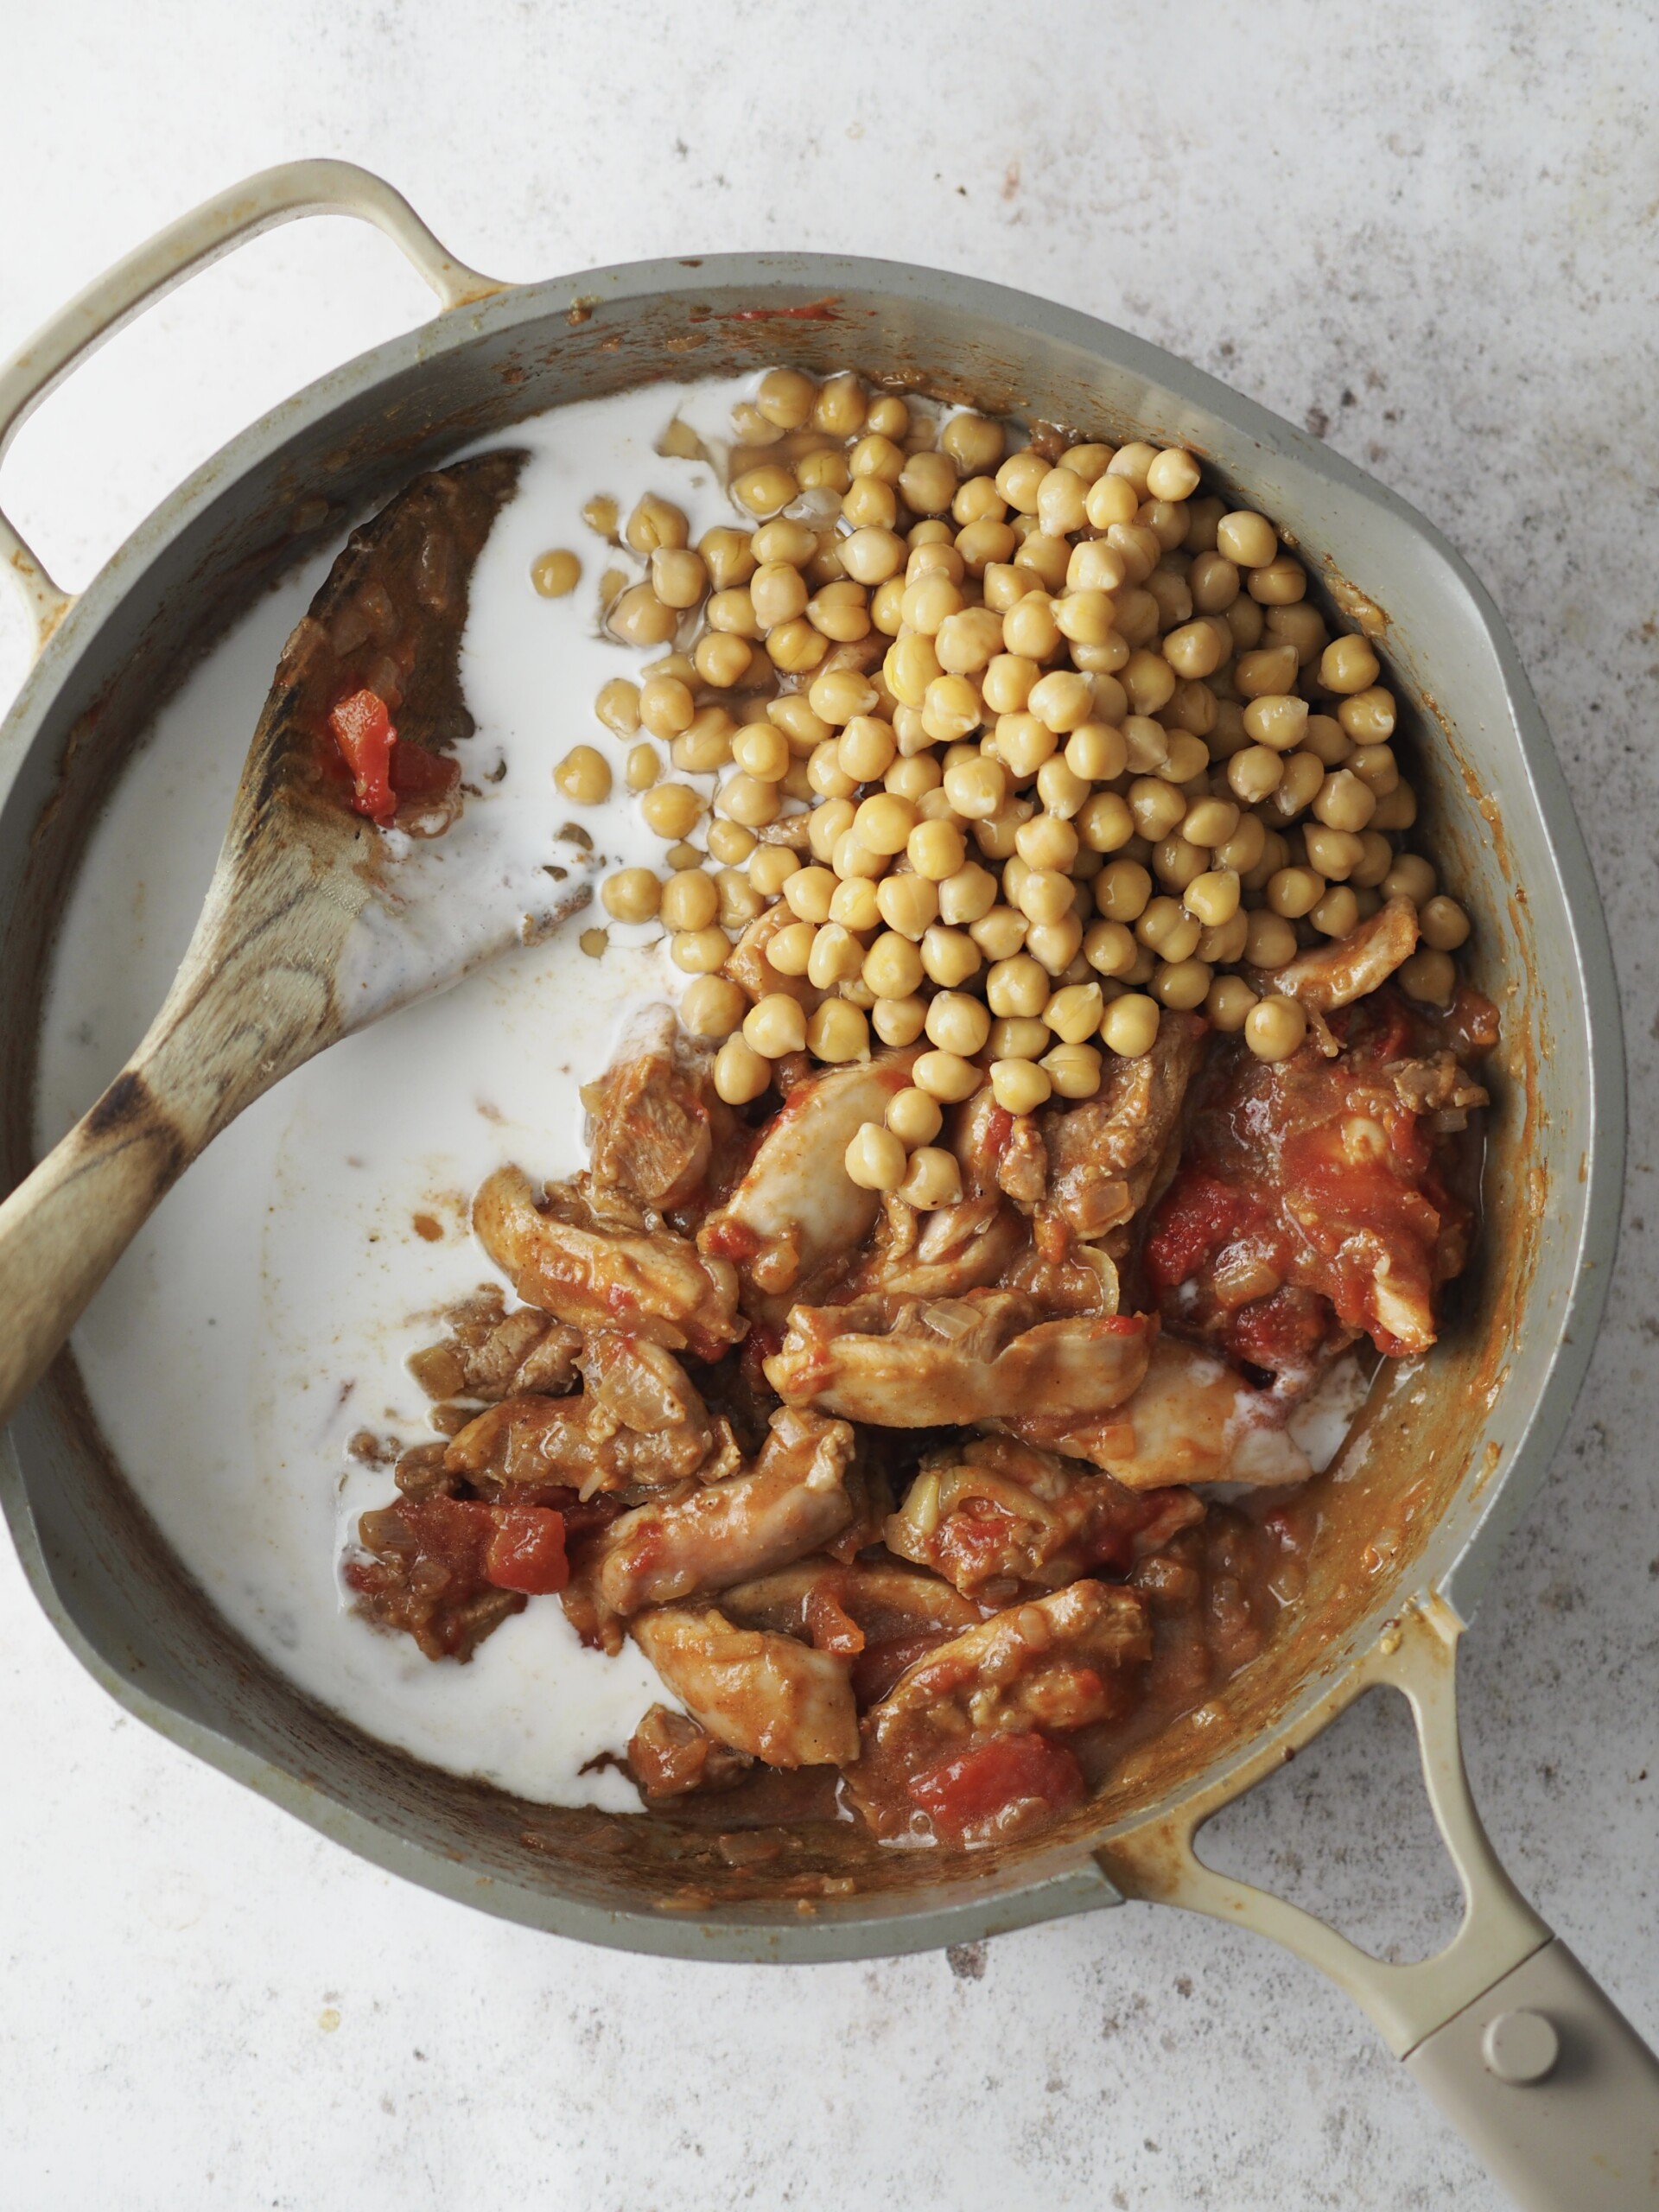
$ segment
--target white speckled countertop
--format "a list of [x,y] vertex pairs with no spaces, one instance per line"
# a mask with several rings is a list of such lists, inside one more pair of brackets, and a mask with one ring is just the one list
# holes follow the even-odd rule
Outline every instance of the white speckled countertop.
[[[995,276],[1102,315],[1163,344],[1325,436],[1425,511],[1473,561],[1516,632],[1586,823],[1618,950],[1633,1071],[1630,1200],[1610,1315],[1569,1443],[1493,1581],[1463,1662],[1468,1759],[1494,1837],[1518,1879],[1650,2038],[1659,2035],[1659,805],[1655,225],[1659,211],[1659,26],[1643,5],[1074,7],[702,5],[543,0],[294,0],[285,7],[86,1],[11,13],[0,93],[9,179],[0,251],[0,351],[140,238],[243,173],[298,154],[343,153],[383,171],[476,266],[518,277],[666,252],[787,245],[880,253]],[[1310,1972],[1248,1936],[1135,1906],[938,1957],[791,1972],[665,1965],[528,1936],[366,1868],[121,1715],[59,1644],[0,1547],[0,2196],[10,2211],[547,2204],[592,2212],[992,2203],[1142,2212],[1501,2203],[1353,2010]],[[18,524],[76,585],[181,474],[267,403],[424,311],[423,291],[384,243],[351,226],[315,224],[257,243],[125,334],[22,433],[3,491]],[[1451,1924],[1451,1878],[1428,1831],[1401,1709],[1376,1699],[1219,1825],[1227,1863],[1278,1882],[1393,1955],[1417,1955]],[[22,673],[22,627],[0,594],[0,696]]]

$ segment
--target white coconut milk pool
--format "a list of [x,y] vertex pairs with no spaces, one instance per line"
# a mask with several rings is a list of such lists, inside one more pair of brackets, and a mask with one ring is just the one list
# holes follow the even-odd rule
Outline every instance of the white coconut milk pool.
[[[359,1513],[391,1497],[391,1471],[350,1458],[346,1441],[364,1427],[410,1443],[429,1439],[425,1401],[404,1362],[436,1333],[436,1313],[492,1274],[466,1224],[471,1192],[505,1161],[554,1179],[586,1164],[578,1086],[601,1068],[629,1011],[677,988],[655,931],[611,926],[602,958],[582,951],[578,935],[603,919],[596,910],[333,1048],[257,1103],[194,1166],[137,1239],[74,1333],[73,1348],[105,1435],[164,1536],[222,1614],[272,1665],[356,1725],[427,1761],[544,1802],[639,1810],[633,1788],[614,1770],[582,1771],[600,1752],[619,1751],[663,1685],[632,1644],[614,1660],[582,1649],[555,1601],[538,1600],[500,1626],[466,1666],[428,1662],[408,1638],[373,1630],[346,1603],[337,1567]],[[594,588],[602,569],[631,565],[582,524],[579,509],[597,491],[628,507],[649,489],[686,509],[693,533],[739,518],[709,462],[660,456],[653,448],[677,413],[714,445],[753,378],[649,389],[557,411],[495,441],[531,449],[518,493],[498,521],[475,573],[461,673],[478,731],[463,748],[463,772],[482,791],[459,825],[472,838],[499,828],[519,861],[531,864],[573,812],[551,784],[550,767],[574,743],[595,740],[594,693],[644,659],[597,634]],[[250,612],[161,711],[93,834],[55,951],[41,1043],[36,1138],[54,1144],[118,1071],[158,1007],[189,937],[220,842],[239,770],[283,644],[327,572],[329,555],[291,577]],[[618,778],[616,797],[581,816],[600,854],[622,864],[662,859]],[[529,582],[535,556],[556,545],[580,552],[585,575],[569,598],[543,600]],[[1322,1465],[1346,1427],[1352,1395],[1303,1440]]]

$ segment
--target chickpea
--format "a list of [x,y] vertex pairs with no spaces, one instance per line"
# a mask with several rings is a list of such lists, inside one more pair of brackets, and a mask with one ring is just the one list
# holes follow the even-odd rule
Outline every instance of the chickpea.
[[1015,831],[1015,850],[1029,867],[1040,872],[1069,870],[1076,860],[1080,839],[1070,822],[1056,815],[1041,813],[1033,816]]
[[812,378],[799,371],[780,368],[766,372],[757,389],[755,404],[759,413],[767,423],[786,431],[800,429],[810,420],[818,390]]
[[1321,934],[1334,939],[1345,937],[1357,926],[1359,919],[1357,896],[1346,884],[1339,884],[1329,890],[1307,916],[1312,926]]
[[959,486],[958,469],[951,455],[944,451],[913,453],[906,458],[897,483],[907,506],[917,514],[937,517],[949,511]]
[[1267,903],[1273,912],[1287,919],[1296,919],[1311,912],[1326,890],[1325,879],[1310,868],[1293,866],[1281,868],[1271,877],[1267,886]]
[[1168,962],[1179,962],[1194,956],[1203,925],[1173,898],[1160,896],[1151,900],[1135,927],[1135,933],[1141,944]]
[[1267,567],[1279,554],[1279,542],[1272,524],[1261,513],[1240,510],[1224,515],[1217,525],[1217,550],[1237,567],[1253,569]]
[[660,548],[680,549],[688,543],[689,523],[682,509],[654,494],[642,496],[629,516],[623,533],[631,549],[647,556]]
[[906,1152],[931,1142],[940,1131],[943,1117],[938,1102],[925,1091],[912,1086],[899,1090],[890,1101],[886,1116],[887,1128]]
[[777,819],[780,809],[780,785],[741,772],[724,781],[716,796],[715,804],[729,819],[750,829],[763,827]]
[[1280,553],[1268,563],[1255,569],[1249,577],[1248,588],[1252,598],[1262,605],[1282,608],[1303,601],[1306,591],[1306,577],[1300,564],[1287,554]]
[[766,1090],[772,1079],[769,1058],[755,1051],[741,1035],[728,1036],[716,1055],[714,1065],[714,1082],[717,1096],[727,1103],[739,1105],[751,1103]]
[[1376,684],[1381,668],[1376,655],[1367,640],[1356,633],[1335,638],[1323,651],[1319,665],[1319,683],[1327,690],[1342,695],[1357,695]]
[[921,713],[922,728],[926,737],[936,742],[958,741],[980,726],[983,719],[983,703],[971,678],[959,674],[944,674],[930,681],[924,696]]
[[865,1013],[842,995],[825,1000],[808,1018],[806,1031],[807,1047],[820,1062],[839,1065],[868,1056],[869,1049],[868,1027]]
[[1047,1071],[1024,1058],[1005,1058],[994,1060],[990,1067],[991,1087],[998,1105],[1010,1114],[1027,1115],[1034,1112],[1050,1098],[1053,1087]]
[[1083,924],[1074,910],[1052,923],[1033,923],[1027,928],[1025,950],[1039,962],[1051,978],[1060,979],[1077,962],[1081,950]]
[[875,938],[867,953],[860,947],[860,971],[865,982],[880,999],[905,999],[918,993],[924,978],[923,959],[916,943],[891,929]]
[[1132,931],[1125,923],[1098,919],[1085,930],[1082,942],[1083,957],[1099,973],[1113,980],[1126,976],[1135,965],[1138,947]]
[[805,612],[809,596],[808,587],[798,569],[782,561],[772,561],[757,568],[747,586],[756,619],[766,629],[800,616]]
[[806,1014],[798,999],[780,992],[763,995],[749,1010],[743,1020],[741,1033],[744,1042],[765,1059],[774,1060],[806,1047]]
[[880,927],[879,886],[869,878],[854,877],[838,881],[830,902],[830,921],[855,933],[868,932]]
[[920,996],[911,995],[898,999],[874,998],[870,1011],[871,1023],[881,1042],[893,1048],[903,1048],[915,1042],[921,1035],[925,1007]]
[[1252,806],[1269,798],[1277,788],[1284,775],[1283,756],[1274,749],[1259,743],[1249,745],[1232,755],[1226,764],[1227,783],[1243,804]]
[[993,468],[1001,460],[1004,448],[1004,432],[1001,423],[966,410],[950,416],[944,424],[939,439],[940,447],[966,474]]
[[974,925],[994,910],[997,903],[998,879],[976,861],[969,861],[961,869],[940,880],[940,918],[950,926]]
[[1390,747],[1379,743],[1356,747],[1346,757],[1344,765],[1380,801],[1398,788],[1400,779],[1396,759]]
[[1379,830],[1394,831],[1408,829],[1416,822],[1417,801],[1412,788],[1402,780],[1394,788],[1379,797],[1377,806],[1372,817],[1372,826]]
[[1165,764],[1157,772],[1161,779],[1173,785],[1186,786],[1203,775],[1209,765],[1209,751],[1202,741],[1184,731],[1177,730],[1169,734]]
[[1210,855],[1179,835],[1162,842],[1154,849],[1153,859],[1154,870],[1160,881],[1173,892],[1184,892],[1189,885],[1209,871]]
[[982,1071],[968,1060],[942,1049],[922,1052],[912,1070],[914,1085],[944,1103],[957,1103],[974,1095],[982,1086]]
[[1369,830],[1360,833],[1362,849],[1362,861],[1351,874],[1349,880],[1357,892],[1375,891],[1383,881],[1395,863],[1394,851],[1388,837],[1376,830]]
[[1296,955],[1298,946],[1296,934],[1290,920],[1269,909],[1258,909],[1249,913],[1245,957],[1250,965],[1269,973],[1287,964]]
[[1116,524],[1132,523],[1141,503],[1135,486],[1120,475],[1108,471],[1096,477],[1088,488],[1085,503],[1086,519],[1090,526],[1100,531],[1107,531]]
[[1450,953],[1465,944],[1471,931],[1469,916],[1458,902],[1443,894],[1430,898],[1421,908],[1419,921],[1422,942],[1436,952]]
[[872,718],[879,702],[877,691],[867,677],[850,669],[831,667],[817,675],[807,693],[809,703],[813,712],[832,728],[845,727],[859,718]]
[[1194,800],[1188,808],[1181,825],[1181,835],[1189,842],[1208,849],[1224,844],[1238,828],[1240,815],[1238,807],[1230,801],[1211,796]]
[[1306,1012],[1296,1000],[1274,993],[1262,999],[1248,1012],[1243,1027],[1246,1045],[1258,1058],[1273,1064],[1290,1058],[1304,1039],[1307,1025]]
[[900,935],[918,942],[936,922],[939,907],[937,884],[916,874],[890,875],[874,887],[874,900],[880,919]]
[[1083,1043],[1096,1034],[1103,1013],[1104,1001],[1099,984],[1092,982],[1067,985],[1052,993],[1043,1009],[1042,1019],[1049,1029],[1064,1043]]
[[1177,1011],[1192,1011],[1204,1003],[1211,983],[1212,969],[1199,958],[1191,957],[1179,962],[1165,962],[1159,964],[1151,981],[1151,993],[1161,1004]]
[[1001,1017],[1040,1018],[1052,992],[1048,973],[1038,960],[1026,953],[995,959],[987,975],[987,999],[991,1013]]
[[850,372],[842,372],[827,378],[818,390],[811,416],[812,427],[838,438],[849,437],[862,428],[867,416],[867,398],[859,378]]
[[963,869],[966,861],[966,844],[960,830],[949,821],[920,821],[910,833],[906,844],[906,855],[917,876],[942,886]]
[[601,900],[607,912],[616,920],[638,924],[650,920],[658,913],[663,886],[654,871],[640,866],[621,869],[607,879],[601,887]]
[[1421,948],[1408,958],[1396,972],[1395,980],[1408,996],[1421,1002],[1443,1008],[1449,1005],[1456,989],[1456,969],[1450,953],[1442,948]]
[[571,801],[586,805],[601,803],[609,796],[613,780],[610,765],[594,747],[582,745],[572,748],[553,769],[553,780],[559,790]]
[[932,1045],[968,1059],[983,1048],[988,1034],[991,1019],[983,1002],[968,994],[942,990],[929,1002],[925,1020],[925,1032]]
[[779,463],[771,461],[745,471],[734,477],[731,486],[732,498],[751,513],[760,517],[774,515],[798,496],[799,486],[792,471]]
[[670,876],[660,893],[660,912],[665,927],[673,931],[700,931],[715,921],[719,908],[719,896],[715,882],[707,873],[699,868],[678,871]]
[[957,815],[972,821],[982,821],[995,814],[1007,796],[1007,779],[1001,764],[982,757],[948,766],[944,779],[944,789],[949,803]]
[[582,565],[577,555],[569,550],[561,549],[545,551],[532,563],[531,575],[533,588],[542,596],[554,598],[565,596],[574,590],[581,577]]
[[700,556],[690,550],[660,548],[651,556],[651,587],[657,599],[666,607],[682,611],[695,607],[703,596],[708,582],[706,568]]
[[1309,865],[1331,881],[1345,881],[1364,857],[1364,846],[1357,834],[1310,823],[1303,832]]
[[[960,1204],[962,1197],[960,1169],[953,1154],[942,1148],[924,1145],[910,1154],[907,1170],[897,1194],[918,1211],[928,1211]],[[978,1071],[970,1070],[976,1089],[978,1085]],[[929,1060],[949,1056],[926,1055]]]
[[849,1144],[843,1159],[846,1173],[861,1188],[882,1192],[896,1191],[907,1172],[908,1157],[903,1142],[889,1130],[874,1122],[862,1123]]
[[1256,815],[1248,814],[1242,817],[1233,836],[1211,850],[1213,865],[1231,869],[1243,878],[1256,867],[1266,851],[1268,833],[1263,823]]
[[853,529],[863,527],[894,530],[898,520],[899,505],[894,486],[874,475],[854,475],[842,499],[842,516]]
[[1126,859],[1110,862],[1095,880],[1093,896],[1098,912],[1109,920],[1132,924],[1142,914],[1152,894],[1152,878],[1149,871],[1136,860]]
[[665,839],[686,839],[703,812],[703,801],[691,786],[671,782],[658,784],[643,793],[639,809],[650,830]]
[[869,432],[855,444],[849,455],[849,464],[855,481],[862,477],[873,477],[887,484],[898,484],[907,458],[892,437],[880,432]]
[[1243,1029],[1249,1014],[1257,1003],[1256,995],[1243,979],[1236,976],[1222,976],[1212,981],[1204,1001],[1205,1014],[1215,1029],[1223,1033],[1236,1033]]
[[1268,803],[1272,810],[1282,820],[1289,821],[1310,804],[1324,784],[1325,771],[1316,755],[1302,750],[1286,757],[1284,772],[1280,783]]
[[857,643],[868,637],[873,624],[864,587],[848,578],[828,583],[808,601],[804,611],[810,626],[836,643]]
[[1157,1036],[1161,1010],[1156,999],[1137,993],[1124,993],[1106,1007],[1100,1030],[1102,1042],[1120,1058],[1139,1058],[1150,1050]]
[[920,940],[924,970],[930,980],[944,989],[955,989],[976,974],[982,963],[981,952],[969,932],[934,924],[925,930]]
[[791,758],[787,739],[776,726],[767,722],[747,725],[731,742],[731,753],[738,766],[747,774],[764,782],[780,782],[788,770]]
[[767,942],[765,956],[767,964],[779,975],[798,978],[806,975],[817,931],[814,925],[804,921],[795,921],[778,929]]
[[1183,903],[1187,911],[1207,928],[1219,927],[1231,920],[1239,910],[1241,891],[1239,875],[1230,870],[1209,870],[1191,880],[1183,890]]
[[711,925],[680,931],[670,938],[671,958],[683,971],[695,975],[710,975],[722,968],[731,950],[731,941],[723,929]]
[[[1266,694],[1252,697],[1243,711],[1245,733],[1256,744],[1282,753],[1293,752],[1300,746],[1310,715],[1307,702],[1299,697],[1282,694]],[[1253,654],[1246,658],[1253,662],[1260,658]]]
[[1312,804],[1312,811],[1329,829],[1357,834],[1367,826],[1376,809],[1376,797],[1359,778],[1344,768],[1326,774]]
[[[1004,610],[1001,618],[1001,643],[1006,652],[1039,665],[1057,653],[1063,640],[1052,602],[1040,590],[1027,590]],[[1030,707],[1031,694],[1028,690],[1025,705]]]
[[[696,977],[685,989],[680,1002],[679,1017],[682,1026],[692,1035],[713,1039],[728,1038],[739,1028],[750,1001],[740,987],[721,975],[705,974]],[[718,1090],[718,1070],[716,1066],[716,1086]]]
[[[1260,647],[1266,621],[1261,607],[1247,597],[1240,596],[1225,609],[1222,617],[1228,627],[1236,654],[1245,655]],[[1293,650],[1292,658],[1300,670],[1300,660]]]
[[1077,1043],[1058,1045],[1042,1056],[1039,1065],[1049,1078],[1052,1092],[1067,1100],[1081,1100],[1094,1096],[1100,1088],[1103,1062],[1100,1052],[1092,1044]]
[[[1241,652],[1233,673],[1238,690],[1249,702],[1262,699],[1287,700],[1302,709],[1302,720],[1306,718],[1306,702],[1295,699],[1291,690],[1299,672],[1295,650],[1287,646],[1268,646]],[[1246,709],[1245,730],[1258,741],[1268,741],[1250,724]]]
[[623,590],[609,608],[609,625],[613,632],[625,642],[638,646],[647,646],[667,642],[674,634],[679,620],[677,611],[660,602],[648,584],[641,583]]
[[1170,835],[1183,821],[1187,811],[1187,801],[1173,783],[1153,777],[1142,777],[1132,781],[1128,795],[1128,808],[1139,834],[1154,842]]
[[1242,907],[1226,921],[1218,925],[1205,926],[1201,932],[1196,956],[1211,967],[1230,964],[1243,958],[1248,944],[1249,916]]
[[836,889],[836,879],[831,870],[821,866],[806,866],[791,872],[782,882],[783,900],[798,918],[817,925],[829,920],[830,903]]
[[855,817],[853,834],[868,852],[887,857],[903,851],[918,820],[914,804],[884,790],[864,800],[858,807]]

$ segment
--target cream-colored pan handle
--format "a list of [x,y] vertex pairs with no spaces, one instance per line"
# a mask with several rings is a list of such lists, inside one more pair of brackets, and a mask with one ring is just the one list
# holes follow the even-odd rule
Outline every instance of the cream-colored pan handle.
[[[0,370],[0,460],[19,426],[74,366],[149,304],[239,244],[283,222],[307,214],[347,214],[372,222],[396,243],[447,309],[475,303],[506,288],[452,257],[399,194],[380,178],[347,162],[319,159],[287,163],[264,170],[199,206],[105,271],[50,320]],[[30,610],[40,648],[73,601],[0,511],[0,566],[10,569]]]
[[1192,1848],[1196,1833],[1242,1786],[1236,1777],[1173,1815],[1117,1839],[1100,1853],[1105,1869],[1125,1895],[1179,1905],[1267,1935],[1324,1971],[1361,2005],[1410,2071],[1527,2212],[1659,2212],[1659,2062],[1513,1885],[1493,1851],[1474,1806],[1460,1749],[1455,1699],[1456,1643],[1462,1624],[1438,1599],[1410,1606],[1388,1630],[1330,1707],[1308,1725],[1309,1737],[1363,1690],[1386,1683],[1404,1694],[1414,1713],[1429,1804],[1462,1887],[1465,1915],[1445,1949],[1420,1963],[1379,1961],[1308,1911],[1205,1866]]

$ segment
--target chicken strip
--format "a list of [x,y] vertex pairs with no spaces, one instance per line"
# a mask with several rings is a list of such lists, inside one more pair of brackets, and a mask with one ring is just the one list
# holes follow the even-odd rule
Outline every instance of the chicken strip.
[[893,1096],[906,1085],[915,1054],[908,1052],[884,1054],[867,1064],[823,1071],[795,1086],[769,1125],[746,1173],[725,1205],[711,1215],[699,1233],[698,1246],[715,1266],[738,1266],[749,1309],[763,1318],[780,1320],[788,1300],[868,1236],[880,1208],[880,1194],[854,1184],[843,1161],[849,1143],[863,1122],[882,1121]]
[[565,1399],[530,1396],[506,1401],[481,1413],[454,1436],[443,1456],[446,1472],[469,1479],[575,1489],[584,1499],[605,1492],[681,1483],[691,1478],[712,1483],[729,1474],[741,1461],[735,1441],[724,1419],[710,1421],[697,1400],[696,1415],[679,1425],[639,1428],[620,1422],[613,1411],[591,1392]]
[[631,1624],[631,1634],[668,1688],[706,1731],[721,1743],[779,1767],[848,1764],[859,1755],[858,1721],[845,1662],[787,1637],[736,1626],[719,1611],[669,1607],[644,1613]]
[[863,1756],[847,1777],[854,1800],[879,1837],[917,1831],[919,1817],[948,1840],[976,1844],[1028,1832],[1080,1802],[1085,1793],[1082,1771],[1071,1751],[1051,1738],[1122,1714],[1134,1694],[1128,1670],[1150,1656],[1151,1642],[1146,1604],[1137,1591],[1086,1580],[996,1614],[912,1666],[862,1722]]
[[853,1488],[854,1433],[848,1423],[784,1409],[773,1417],[771,1433],[753,1467],[672,1502],[642,1505],[619,1518],[608,1531],[593,1573],[600,1599],[611,1613],[624,1617],[700,1592],[714,1592],[770,1571],[827,1545],[855,1522],[862,1504]]
[[1038,1119],[1049,1160],[1048,1198],[1076,1236],[1091,1240],[1130,1220],[1147,1200],[1177,1130],[1187,1085],[1196,1068],[1208,1025],[1193,1014],[1165,1010],[1151,1051],[1134,1060],[1107,1054],[1101,1090],[1092,1101],[1045,1109]]
[[1409,897],[1393,898],[1342,939],[1308,950],[1276,971],[1252,973],[1251,980],[1259,989],[1294,998],[1312,1012],[1326,1013],[1344,1007],[1377,989],[1414,950],[1419,935],[1417,909]]
[[872,1300],[839,1307],[794,1306],[781,1351],[763,1362],[766,1379],[788,1404],[814,1404],[852,1420],[899,1428],[965,1424],[1043,1412],[1061,1421],[1085,1419],[1116,1405],[1135,1389],[1145,1370],[1155,1322],[1147,1316],[1080,1313],[1044,1321],[1040,1306],[1028,1296],[1004,1290],[978,1289],[959,1299],[928,1302]]
[[448,1309],[443,1316],[449,1331],[446,1338],[409,1356],[408,1368],[428,1396],[435,1400],[468,1398],[488,1403],[537,1392],[556,1395],[574,1388],[576,1378],[575,1358],[583,1343],[579,1332],[528,1305],[506,1311],[499,1287],[486,1284],[472,1297]]
[[716,1096],[712,1079],[713,1054],[682,1032],[671,1007],[648,1007],[629,1025],[610,1067],[595,1082],[582,1087],[582,1098],[592,1119],[591,1163],[594,1179],[625,1190],[645,1206],[665,1211],[691,1208],[703,1198],[719,1154],[729,1154],[739,1130],[735,1116]]
[[712,1360],[744,1334],[746,1325],[737,1314],[737,1276],[728,1260],[702,1255],[690,1241],[664,1230],[620,1233],[592,1226],[593,1214],[578,1194],[555,1187],[538,1206],[527,1178],[517,1166],[505,1166],[487,1178],[474,1199],[472,1224],[490,1256],[512,1279],[521,1299],[581,1329],[630,1329],[674,1351],[688,1349],[698,1358]]
[[1230,1481],[1268,1486],[1301,1481],[1312,1472],[1310,1463],[1284,1427],[1294,1399],[1251,1386],[1236,1370],[1181,1339],[1162,1335],[1154,1345],[1144,1378],[1133,1394],[1114,1409],[1087,1421],[1072,1422],[1061,1416],[1036,1416],[1006,1424],[1015,1434],[1033,1444],[1100,1466],[1128,1491],[1154,1493],[1173,1485]]
[[1109,1476],[1003,1436],[982,1436],[926,1456],[902,1507],[886,1524],[887,1548],[947,1578],[965,1596],[1002,1605],[1026,1590],[1056,1589],[1103,1567],[1122,1573],[1181,1529],[1202,1518],[1205,1508],[1188,1489],[1168,1489],[1137,1495]]

